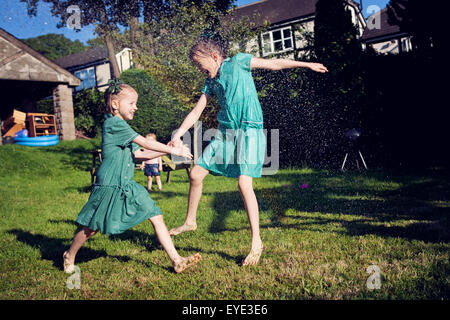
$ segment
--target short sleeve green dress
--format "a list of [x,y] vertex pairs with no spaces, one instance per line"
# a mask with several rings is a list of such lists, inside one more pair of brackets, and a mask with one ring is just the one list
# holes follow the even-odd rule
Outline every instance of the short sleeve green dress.
[[209,96],[216,96],[221,108],[217,117],[219,124],[218,130],[195,164],[208,170],[215,175],[221,175],[229,177],[237,177],[244,175],[257,178],[261,177],[262,169],[264,163],[266,146],[266,139],[263,128],[263,116],[250,68],[251,54],[239,53],[233,57],[224,59],[218,74],[214,79],[207,78],[202,92]]
[[97,172],[96,181],[88,201],[79,213],[76,222],[93,230],[98,230],[105,234],[119,234],[147,219],[162,213],[143,186],[134,181],[134,152],[140,147],[131,141],[139,135],[123,119],[107,114],[102,129],[102,162]]

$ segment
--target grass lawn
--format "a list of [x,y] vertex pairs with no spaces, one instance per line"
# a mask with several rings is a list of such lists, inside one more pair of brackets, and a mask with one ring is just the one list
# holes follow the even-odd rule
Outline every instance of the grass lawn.
[[[62,252],[68,248],[78,227],[74,220],[89,196],[91,150],[100,145],[98,140],[85,141],[64,141],[53,147],[33,148],[15,145],[0,146],[0,299],[298,299],[450,299],[449,234],[450,191],[450,172],[443,169],[404,171],[371,170],[366,172],[321,171],[306,169],[282,169],[276,175],[255,179],[254,186],[260,205],[260,223],[265,249],[259,266],[242,268],[240,264],[248,252],[250,243],[249,223],[238,191],[236,179],[208,176],[204,183],[204,193],[199,206],[197,231],[173,237],[175,245],[183,256],[200,252],[203,258],[197,267],[179,275],[173,272],[170,261],[156,239],[151,223],[146,221],[118,236],[95,235],[79,252],[77,262],[81,272],[81,289],[68,289],[66,282],[69,276],[62,271]],[[184,222],[189,184],[185,170],[174,172],[171,184],[163,184],[163,192],[153,191],[152,196],[164,213],[165,222],[170,229]],[[380,288],[371,290],[366,283],[370,275],[366,270],[371,265],[377,265],[381,271]],[[145,186],[145,177],[142,171],[136,171],[135,179]],[[299,188],[304,182],[310,186],[305,189]]]

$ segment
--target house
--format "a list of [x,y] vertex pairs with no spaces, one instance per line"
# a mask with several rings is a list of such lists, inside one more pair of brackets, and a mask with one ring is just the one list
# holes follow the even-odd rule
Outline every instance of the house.
[[412,50],[411,40],[411,36],[406,33],[401,31],[399,26],[389,21],[388,14],[388,8],[385,8],[374,14],[368,18],[368,22],[374,19],[378,19],[378,22],[373,24],[373,27],[369,24],[362,34],[362,42],[371,47],[378,53],[387,54],[389,53],[394,54],[410,51]]
[[[82,52],[77,53],[57,59],[55,63],[71,72],[78,78],[81,80],[81,84],[74,88],[74,92],[95,87],[101,91],[106,90],[107,82],[111,79],[113,74],[111,65],[109,61],[107,48],[103,46],[99,46]],[[116,54],[116,57],[120,72],[130,69],[133,65],[132,58],[132,51],[128,48],[124,48],[123,50]]]
[[[257,52],[255,53],[261,57],[284,54],[291,58],[304,56],[309,49],[307,40],[302,33],[304,31],[314,33],[314,23],[316,4],[318,0],[263,0],[237,7],[233,18],[238,21],[244,17],[248,17],[255,23],[255,27],[262,27],[267,20],[270,24],[269,28],[256,39],[246,44],[243,50]],[[361,37],[366,27],[366,23],[362,15],[358,4],[352,1],[347,1],[347,8],[351,13],[353,23],[358,27],[358,36]]]
[[[271,55],[286,55],[290,58],[300,58],[310,50],[305,34],[313,35],[315,14],[317,0],[261,0],[236,8],[234,19],[239,20],[245,17],[249,17],[256,27],[262,27],[267,20],[270,24],[267,30],[261,34],[258,39],[253,40],[246,44],[240,46],[243,51],[253,52],[262,58]],[[407,33],[401,32],[399,26],[389,22],[386,8],[372,15],[368,20],[377,22],[369,25],[362,15],[361,7],[355,2],[351,0],[347,0],[346,8],[350,11],[353,23],[357,28],[357,37],[361,39],[362,47],[370,46],[380,53],[398,53],[411,50],[411,40]]]
[[53,94],[53,100],[57,131],[61,139],[66,140],[71,140],[75,139],[75,134],[74,117],[72,95],[72,88],[80,85],[80,80],[66,70],[40,54],[6,31],[0,28],[0,95],[2,99],[0,106],[0,120],[5,119],[16,109],[25,112],[37,112],[37,108],[36,101]]

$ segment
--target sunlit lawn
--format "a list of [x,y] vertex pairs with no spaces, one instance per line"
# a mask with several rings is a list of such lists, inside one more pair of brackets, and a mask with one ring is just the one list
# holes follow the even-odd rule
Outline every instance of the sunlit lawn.
[[[61,253],[68,247],[77,228],[76,216],[89,197],[91,155],[88,151],[97,147],[99,141],[73,141],[46,148],[34,148],[11,145],[0,146],[0,299],[449,299],[449,242],[450,173],[442,168],[406,172],[378,170],[345,173],[304,169],[286,169],[254,181],[254,186],[260,205],[260,221],[265,250],[259,266],[242,268],[240,264],[248,252],[250,243],[249,225],[235,179],[208,176],[205,180],[198,216],[197,232],[182,234],[172,239],[182,255],[200,252],[203,258],[197,267],[179,275],[174,273],[169,259],[158,243],[151,224],[147,221],[118,236],[96,235],[80,250],[77,263],[81,271],[81,289],[69,289],[66,284],[68,276],[62,270]],[[164,219],[169,228],[180,224],[184,221],[189,183],[184,170],[174,173],[170,184],[163,184],[163,192],[153,191],[152,196],[164,213]],[[366,271],[370,265],[377,265],[381,271],[381,288],[370,290],[365,283],[370,276]],[[137,169],[135,179],[145,186],[145,175]],[[309,188],[299,188],[306,182]]]

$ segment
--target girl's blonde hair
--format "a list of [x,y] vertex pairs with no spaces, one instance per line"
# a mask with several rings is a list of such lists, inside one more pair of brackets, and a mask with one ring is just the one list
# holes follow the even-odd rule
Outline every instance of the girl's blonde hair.
[[210,37],[202,37],[197,40],[191,48],[189,55],[190,60],[192,61],[194,56],[200,53],[201,54],[208,56],[214,51],[218,52],[221,56],[225,59],[228,53],[228,50],[224,40],[222,40],[220,36],[214,36]]
[[104,99],[106,108],[105,112],[108,113],[113,114],[116,112],[115,111],[112,105],[112,101],[115,100],[120,100],[121,96],[123,96],[129,92],[133,92],[137,93],[135,89],[129,85],[127,84],[122,84],[118,85],[121,90],[117,93],[112,93],[108,90],[105,91],[104,95]]

